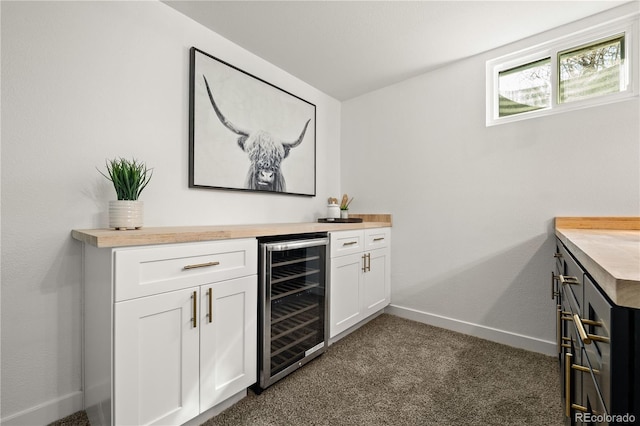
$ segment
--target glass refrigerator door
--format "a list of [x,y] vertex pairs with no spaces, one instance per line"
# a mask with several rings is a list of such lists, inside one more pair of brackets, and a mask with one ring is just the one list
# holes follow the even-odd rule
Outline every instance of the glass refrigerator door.
[[268,343],[270,358],[270,376],[274,376],[289,366],[324,347],[325,305],[325,259],[326,245],[280,250],[270,252],[269,272],[267,293],[269,299],[265,307],[271,323],[270,332],[270,339]]

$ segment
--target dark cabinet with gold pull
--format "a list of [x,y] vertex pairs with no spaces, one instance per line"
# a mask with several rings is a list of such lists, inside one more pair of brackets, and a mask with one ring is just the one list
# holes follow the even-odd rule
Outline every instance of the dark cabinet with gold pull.
[[551,280],[551,296],[556,303],[556,323],[558,355],[562,388],[563,406],[567,425],[603,425],[635,422],[640,419],[640,310],[615,305],[598,285],[589,271],[583,268],[558,238],[556,242],[555,265]]

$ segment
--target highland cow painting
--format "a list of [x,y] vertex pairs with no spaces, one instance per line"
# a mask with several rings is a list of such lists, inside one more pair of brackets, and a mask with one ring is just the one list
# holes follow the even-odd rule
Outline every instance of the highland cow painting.
[[193,188],[208,188],[271,192],[311,196],[315,196],[315,105],[193,47],[190,53],[190,87],[189,186]]

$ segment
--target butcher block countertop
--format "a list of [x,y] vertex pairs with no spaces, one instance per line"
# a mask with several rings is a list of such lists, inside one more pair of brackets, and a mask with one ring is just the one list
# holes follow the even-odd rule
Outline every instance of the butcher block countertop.
[[640,217],[574,218],[566,218],[558,217],[555,221],[555,233],[614,303],[620,306],[640,309]]
[[387,227],[391,227],[391,214],[351,214],[350,217],[363,218],[363,223],[320,223],[312,222],[242,225],[190,226],[166,227],[146,227],[136,230],[91,229],[73,230],[71,235],[75,239],[99,248],[136,246],[160,244],[195,242],[226,239],[245,238],[304,233],[352,230]]

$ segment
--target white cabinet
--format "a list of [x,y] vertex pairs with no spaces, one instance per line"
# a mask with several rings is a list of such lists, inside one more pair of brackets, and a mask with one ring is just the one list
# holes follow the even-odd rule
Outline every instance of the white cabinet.
[[[92,424],[136,425],[159,424],[182,424],[244,390],[256,382],[257,333],[257,242],[254,238],[211,242],[114,249],[85,248],[85,405]],[[113,357],[97,355],[112,352]],[[102,320],[91,320],[93,313]]]
[[115,424],[135,425],[160,423],[178,425],[199,414],[199,332],[192,326],[193,294],[196,288],[176,291],[117,303],[115,307],[114,376],[114,390]]
[[382,309],[390,303],[390,228],[375,228],[364,230],[331,232],[330,255],[330,315],[329,319],[330,327],[330,339],[335,337]]
[[330,275],[329,305],[330,309],[329,319],[330,323],[329,333],[331,338],[359,322],[363,318],[362,301],[362,287],[363,275],[362,268],[364,263],[364,259],[362,253],[356,253],[335,258],[331,258]]
[[225,281],[201,288],[200,361],[200,412],[205,411],[255,383],[257,378],[257,283],[255,275],[237,279]]

